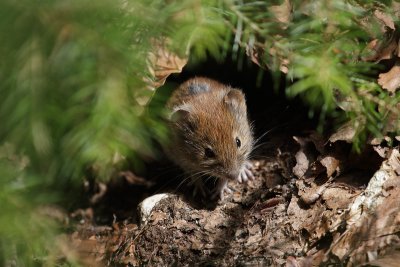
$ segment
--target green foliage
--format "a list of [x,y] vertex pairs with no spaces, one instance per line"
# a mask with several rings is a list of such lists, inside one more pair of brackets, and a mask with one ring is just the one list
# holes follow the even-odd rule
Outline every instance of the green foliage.
[[[94,167],[100,178],[108,179],[122,159],[129,157],[138,165],[141,155],[153,155],[152,139],[165,140],[167,130],[156,115],[162,111],[161,106],[147,110],[142,102],[152,96],[148,81],[155,81],[148,54],[161,49],[159,44],[181,56],[188,54],[197,61],[212,56],[222,60],[229,49],[241,56],[246,52],[258,51],[257,63],[277,73],[283,68],[287,68],[288,78],[294,84],[286,90],[289,96],[300,95],[313,108],[321,111],[321,123],[328,113],[342,121],[349,120],[355,125],[360,137],[369,133],[380,134],[398,130],[400,126],[392,124],[399,112],[393,107],[399,99],[398,95],[390,96],[368,77],[375,74],[373,65],[360,60],[371,38],[385,39],[380,24],[371,18],[368,27],[360,22],[366,17],[370,18],[376,7],[395,19],[395,15],[390,8],[391,2],[339,0],[335,1],[291,1],[291,7],[285,7],[286,1],[214,0],[185,0],[181,1],[147,0],[123,1],[103,0],[93,1],[63,0],[22,1],[2,0],[0,4],[0,51],[2,58],[0,65],[0,173],[0,200],[2,204],[0,219],[0,266],[16,260],[18,266],[30,266],[34,262],[51,266],[54,262],[49,249],[55,250],[57,225],[38,211],[42,205],[59,200],[62,187],[81,180],[85,167]],[[343,111],[338,110],[345,104]]]
[[[53,221],[39,213],[41,205],[59,200],[62,195],[63,187],[82,179],[84,169],[90,165],[96,169],[100,178],[109,179],[118,162],[127,157],[139,165],[139,157],[153,154],[152,139],[163,139],[166,135],[166,129],[152,112],[147,112],[142,101],[151,97],[152,93],[145,81],[155,79],[149,69],[148,54],[158,49],[156,42],[169,44],[170,49],[181,55],[186,54],[190,45],[198,57],[204,57],[208,52],[216,56],[226,31],[222,20],[218,20],[212,9],[216,4],[212,1],[201,3],[191,0],[171,2],[158,0],[116,1],[109,0],[89,1],[68,0],[20,1],[5,0],[0,2],[0,51],[2,58],[0,65],[0,147],[13,147],[14,151],[5,153],[0,159],[0,197],[2,208],[0,219],[0,265],[16,262],[18,266],[29,266],[34,263],[53,265],[50,254],[57,251],[54,233],[58,230]],[[12,154],[25,159],[23,168],[18,168],[19,160]],[[205,34],[209,39],[201,39]]]
[[[3,125],[0,135],[1,139],[18,145],[18,149],[27,154],[31,161],[30,167],[52,177],[61,173],[68,179],[78,175],[83,165],[92,162],[107,169],[111,166],[114,153],[126,156],[132,153],[151,154],[150,138],[161,138],[148,128],[149,118],[141,115],[144,107],[138,103],[138,98],[150,97],[152,92],[145,89],[144,77],[152,77],[148,71],[147,54],[154,49],[153,40],[170,38],[172,46],[179,53],[184,54],[190,42],[196,42],[194,49],[199,56],[204,56],[207,51],[217,55],[218,44],[223,32],[221,21],[216,23],[208,7],[195,6],[196,1],[186,1],[182,3],[166,4],[162,1],[152,1],[150,5],[145,1],[116,3],[104,0],[95,2],[87,1],[22,1],[17,4],[12,1],[2,1],[1,8],[4,14],[0,34],[3,41],[0,49],[4,55],[2,67],[0,117]],[[205,35],[212,41],[201,40],[199,36]],[[178,17],[180,11],[183,15]],[[157,129],[157,133],[163,132]]]
[[44,200],[48,202],[53,198],[53,194],[48,192],[45,194],[38,194],[42,188],[41,179],[32,175],[28,175],[24,170],[29,162],[27,157],[16,154],[12,145],[7,144],[0,147],[0,200],[1,204],[0,229],[0,261],[2,266],[31,266],[35,261],[38,265],[45,258],[49,259],[45,262],[50,265],[54,264],[54,259],[51,255],[56,252],[56,248],[48,251],[49,245],[55,241],[54,238],[57,228],[55,223],[41,213],[37,206]]
[[[382,91],[378,85],[371,78],[376,77],[378,66],[361,59],[365,56],[367,44],[374,38],[385,41],[388,36],[382,29],[382,23],[374,15],[374,11],[379,10],[398,24],[398,19],[392,5],[392,1],[355,1],[349,0],[327,1],[305,1],[301,0],[285,1],[226,1],[225,17],[235,32],[234,48],[242,47],[247,49],[247,53],[256,51],[256,59],[259,65],[266,67],[275,72],[287,68],[288,80],[293,84],[287,88],[288,96],[300,96],[309,104],[311,111],[318,110],[320,114],[321,129],[327,114],[337,118],[340,123],[346,118],[353,124],[356,129],[357,135],[354,141],[355,146],[359,149],[360,140],[368,134],[381,135],[389,131],[387,124],[393,124],[393,120],[399,120],[399,112],[394,109],[388,110],[388,106],[398,101],[398,96],[389,96],[388,92]],[[351,104],[348,108],[340,111],[341,103],[336,99],[337,92]],[[389,129],[393,132],[399,132],[399,126]]]

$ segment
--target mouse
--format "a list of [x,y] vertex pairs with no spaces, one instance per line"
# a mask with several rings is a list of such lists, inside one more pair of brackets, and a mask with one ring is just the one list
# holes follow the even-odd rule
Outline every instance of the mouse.
[[[223,199],[225,194],[229,194],[233,192],[227,185],[228,181],[235,180],[242,183],[254,179],[251,163],[249,157],[254,145],[253,131],[248,118],[245,96],[241,90],[205,77],[193,77],[176,88],[167,102],[168,120],[171,133],[170,141],[164,150],[168,158],[190,176],[193,182],[199,181],[203,177],[217,177],[217,184],[212,194],[213,198]],[[200,189],[204,196],[204,190]]]

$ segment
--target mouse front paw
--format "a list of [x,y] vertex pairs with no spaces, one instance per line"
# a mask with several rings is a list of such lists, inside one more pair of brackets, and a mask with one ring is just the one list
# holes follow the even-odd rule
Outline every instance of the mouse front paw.
[[249,161],[246,161],[243,165],[240,172],[239,177],[238,175],[237,179],[240,183],[244,182],[248,182],[250,180],[254,180],[255,177],[254,176],[251,170],[253,168],[253,164]]
[[233,193],[232,189],[229,188],[227,184],[227,180],[218,178],[220,179],[219,180],[214,192],[212,196],[213,199],[218,199],[223,200],[226,193],[227,196],[228,195]]

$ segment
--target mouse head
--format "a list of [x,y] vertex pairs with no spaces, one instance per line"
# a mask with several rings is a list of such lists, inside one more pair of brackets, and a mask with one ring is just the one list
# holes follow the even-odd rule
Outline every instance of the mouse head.
[[176,134],[176,161],[182,168],[200,175],[209,175],[226,179],[236,179],[248,158],[253,146],[253,140],[251,128],[248,122],[245,100],[243,93],[239,90],[229,88],[229,90],[222,90],[198,95],[195,101],[189,101],[180,106],[176,107],[172,117],[173,124]]

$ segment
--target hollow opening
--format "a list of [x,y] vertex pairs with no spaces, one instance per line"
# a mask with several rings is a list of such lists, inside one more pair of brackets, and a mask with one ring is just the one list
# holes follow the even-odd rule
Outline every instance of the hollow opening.
[[[245,61],[239,65],[238,61],[234,60],[229,55],[223,62],[219,62],[211,58],[204,62],[199,64],[189,64],[183,68],[182,73],[172,75],[167,79],[167,83],[173,84],[174,87],[187,80],[194,77],[207,77],[242,90],[246,96],[246,101],[249,118],[253,126],[255,140],[258,140],[256,146],[262,143],[264,148],[275,138],[279,137],[282,141],[292,136],[290,135],[297,135],[306,130],[315,129],[317,123],[318,113],[312,119],[309,115],[309,110],[298,97],[290,99],[285,95],[285,89],[287,85],[286,76],[282,74],[275,78],[268,70],[264,70],[251,61]],[[256,149],[255,155],[260,154]]]

